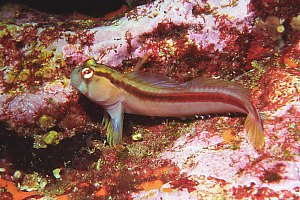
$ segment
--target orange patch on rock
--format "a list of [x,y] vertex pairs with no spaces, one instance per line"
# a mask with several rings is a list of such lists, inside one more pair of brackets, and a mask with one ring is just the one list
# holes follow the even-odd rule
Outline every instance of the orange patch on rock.
[[288,56],[286,56],[282,59],[284,60],[284,65],[285,63],[286,67],[290,68],[294,68],[299,67],[300,64],[299,63],[297,60],[292,58]]
[[108,196],[108,193],[106,188],[104,187],[100,188],[95,194],[96,197],[101,197]]
[[56,199],[59,200],[69,200],[69,199],[68,195],[59,195],[61,196],[57,196]]
[[153,170],[151,169],[144,169],[143,173],[143,177],[146,178],[150,177],[153,173]]
[[89,183],[83,182],[78,185],[81,187],[89,187],[91,185]]
[[143,189],[145,191],[149,191],[154,189],[158,189],[164,184],[163,181],[159,180],[156,180],[152,181],[144,182],[138,186],[138,189]]
[[0,187],[6,188],[5,189],[9,192],[10,192],[13,197],[13,199],[24,199],[30,197],[30,196],[39,195],[39,193],[37,192],[31,191],[33,192],[25,192],[21,191],[17,188],[13,182],[5,180],[0,178]]
[[233,133],[232,130],[226,130],[222,135],[224,141],[228,144],[229,144],[233,143],[236,139],[236,138]]
[[162,191],[168,193],[170,193],[174,191],[174,189],[170,188],[163,188]]

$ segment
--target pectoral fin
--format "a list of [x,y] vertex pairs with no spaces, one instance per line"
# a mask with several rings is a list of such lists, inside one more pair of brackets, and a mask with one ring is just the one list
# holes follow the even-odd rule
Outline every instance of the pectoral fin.
[[106,127],[107,131],[107,140],[110,146],[116,146],[116,145],[121,143],[122,138],[123,126],[123,112],[122,103],[118,103],[113,106],[113,107],[106,110],[108,112],[104,114],[102,122],[105,129]]

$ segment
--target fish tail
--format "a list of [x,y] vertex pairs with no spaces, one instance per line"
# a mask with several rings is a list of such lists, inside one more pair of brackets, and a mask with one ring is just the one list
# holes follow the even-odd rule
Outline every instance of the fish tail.
[[[259,150],[263,148],[264,144],[264,136],[263,129],[260,117],[259,116],[257,112],[255,115],[253,113],[249,113],[246,119],[245,124],[245,129],[247,134],[250,141],[257,150]],[[256,116],[258,117],[255,117]]]

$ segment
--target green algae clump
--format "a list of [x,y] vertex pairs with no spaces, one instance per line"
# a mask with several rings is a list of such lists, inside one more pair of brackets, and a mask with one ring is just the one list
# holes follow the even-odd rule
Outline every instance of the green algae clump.
[[44,190],[47,184],[47,182],[46,178],[42,177],[41,175],[36,172],[32,173],[34,174],[26,174],[24,177],[22,182],[20,186],[20,189],[23,190],[30,192],[31,191],[40,191]]
[[59,132],[55,131],[50,131],[46,136],[44,139],[44,142],[49,145],[50,144],[57,145],[59,142]]
[[131,135],[133,136],[131,136],[134,141],[141,141],[143,138],[143,131],[144,133],[143,129],[139,128]]
[[61,178],[60,171],[61,173],[61,169],[59,168],[57,168],[53,170],[53,176],[57,179]]
[[139,143],[133,143],[126,146],[127,150],[128,148],[129,154],[129,155],[133,156],[136,159],[141,160],[143,158],[147,157],[149,153],[149,148],[146,146]]

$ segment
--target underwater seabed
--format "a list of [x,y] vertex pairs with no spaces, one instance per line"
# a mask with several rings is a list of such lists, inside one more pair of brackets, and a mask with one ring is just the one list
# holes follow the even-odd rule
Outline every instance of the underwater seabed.
[[[100,18],[94,18],[80,13],[55,15],[14,4],[3,4],[0,8],[0,175],[0,199],[56,199],[60,200],[77,199],[300,199],[300,150],[299,146],[300,122],[300,28],[299,6],[297,0],[291,0],[288,4],[282,1],[262,0],[228,1],[162,0],[158,1],[131,1],[124,7],[111,15]],[[78,93],[70,84],[70,72],[88,58],[92,58],[123,73],[139,70],[167,76],[180,82],[185,82],[197,77],[211,77],[234,81],[249,90],[251,101],[262,115],[266,146],[260,151],[255,150],[249,141],[244,129],[245,117],[240,115],[200,116],[184,119],[150,117],[125,114],[124,123],[123,145],[112,148],[106,142],[106,133],[101,124],[103,109]]]

